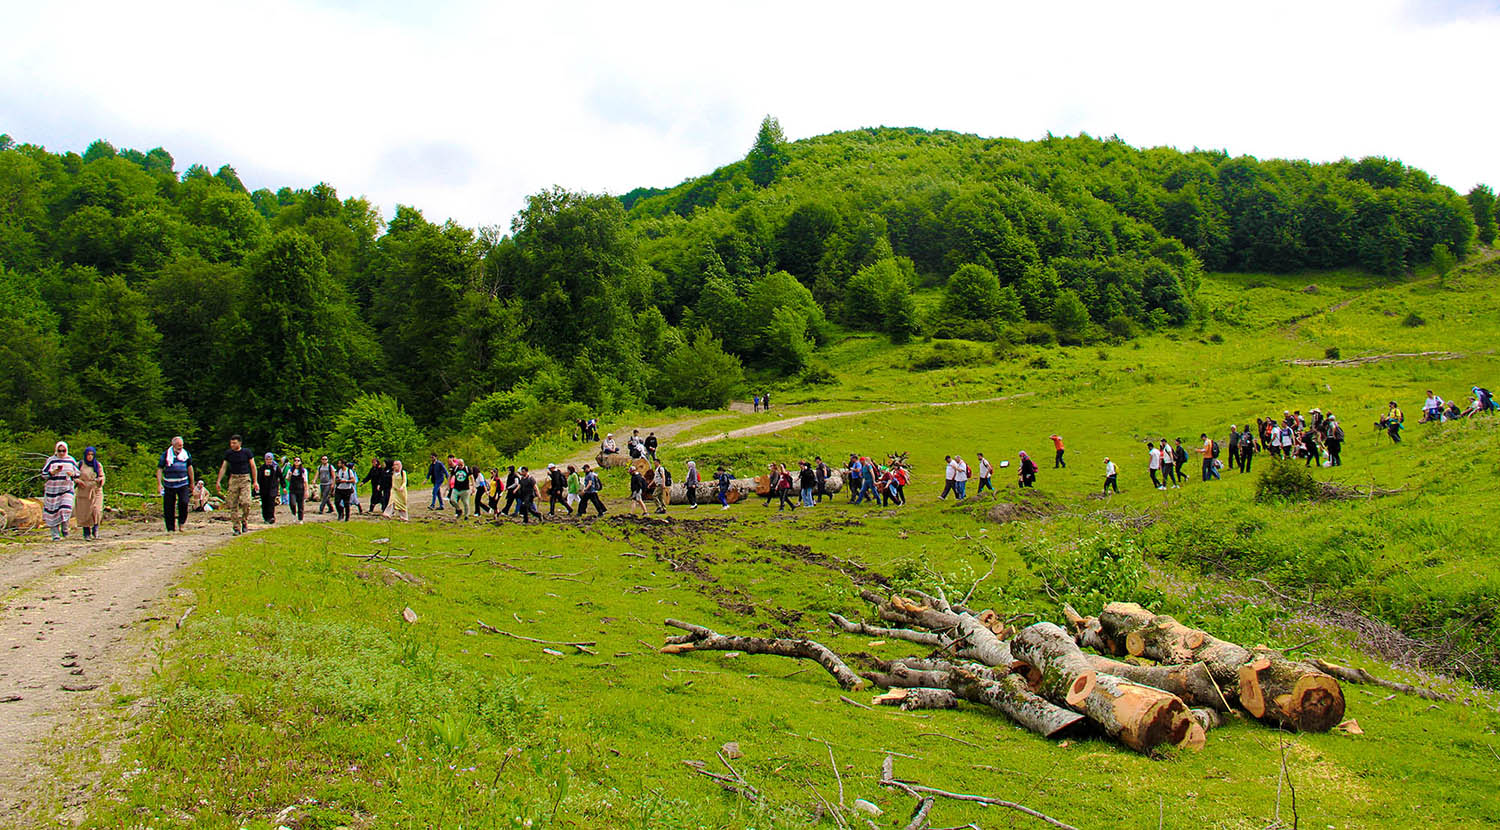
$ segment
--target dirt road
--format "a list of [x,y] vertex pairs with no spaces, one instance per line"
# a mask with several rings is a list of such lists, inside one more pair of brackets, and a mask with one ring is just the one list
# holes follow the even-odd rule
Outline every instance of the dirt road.
[[[24,826],[39,788],[37,778],[45,772],[35,761],[55,729],[82,715],[87,707],[106,705],[112,683],[127,684],[142,671],[151,638],[144,633],[160,621],[175,622],[186,602],[174,597],[173,587],[202,553],[232,538],[227,521],[210,521],[202,514],[192,515],[187,533],[167,534],[158,523],[106,522],[99,542],[83,542],[76,534],[61,542],[36,541],[0,547],[0,713],[0,826]],[[263,528],[252,520],[252,533]]]

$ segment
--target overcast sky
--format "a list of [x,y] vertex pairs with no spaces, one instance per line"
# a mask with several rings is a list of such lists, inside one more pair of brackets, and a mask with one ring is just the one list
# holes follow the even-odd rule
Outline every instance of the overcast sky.
[[257,3],[0,1],[0,132],[59,151],[81,151],[96,137],[139,150],[165,146],[179,166],[232,164],[250,189],[331,182],[342,195],[365,195],[389,216],[397,203],[419,206],[430,219],[506,225],[528,195],[550,185],[620,194],[634,187],[671,185],[743,156],[763,115],[775,114],[791,139],[866,126],[914,126],[1029,139],[1054,134],[1118,135],[1132,144],[1227,149],[1230,153],[1328,160],[1382,153],[1428,170],[1462,193],[1478,181],[1500,186],[1493,93],[1500,66],[1500,0],[1301,2],[946,2],[550,3],[263,0]]

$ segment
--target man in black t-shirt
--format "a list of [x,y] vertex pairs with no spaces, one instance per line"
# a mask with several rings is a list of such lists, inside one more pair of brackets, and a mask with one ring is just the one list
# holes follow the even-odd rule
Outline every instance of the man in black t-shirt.
[[[258,491],[255,486],[256,470],[252,453],[243,447],[241,435],[233,435],[229,442],[229,449],[225,452],[216,481],[216,491],[225,497],[230,518],[233,535],[237,536],[246,531],[251,500]],[[228,479],[228,491],[224,491],[224,480],[227,473]]]
[[572,511],[567,502],[567,476],[554,464],[548,464],[549,490],[548,494],[549,508],[549,515],[555,515],[555,509],[558,503],[562,504],[566,513],[571,515]]
[[516,498],[518,510],[525,524],[529,524],[530,516],[535,516],[540,521],[542,517],[535,505],[535,501],[537,494],[537,485],[528,468],[523,466],[519,471],[516,489]]

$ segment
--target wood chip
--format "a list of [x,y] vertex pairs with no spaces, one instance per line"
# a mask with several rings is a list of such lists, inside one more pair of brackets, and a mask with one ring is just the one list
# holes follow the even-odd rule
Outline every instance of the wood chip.
[[719,750],[725,757],[731,760],[738,759],[743,757],[739,744],[734,741],[724,743]]
[[402,618],[409,624],[415,624],[418,620],[418,614],[411,608],[406,606],[401,613]]
[[1335,728],[1336,730],[1351,735],[1360,735],[1365,734],[1363,729],[1359,725],[1355,719],[1350,719],[1339,724]]

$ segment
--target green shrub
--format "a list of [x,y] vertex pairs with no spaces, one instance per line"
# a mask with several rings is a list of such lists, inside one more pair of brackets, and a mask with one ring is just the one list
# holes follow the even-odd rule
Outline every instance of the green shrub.
[[1104,604],[1114,601],[1138,602],[1148,607],[1156,606],[1164,600],[1161,591],[1152,585],[1141,547],[1134,537],[1111,528],[1098,531],[1069,547],[1054,546],[1045,537],[1023,547],[1021,553],[1028,566],[1060,599],[1071,603],[1085,613],[1097,612]]
[[821,360],[815,360],[802,372],[801,379],[803,383],[811,385],[825,385],[837,383],[839,379],[826,362]]
[[1281,500],[1312,500],[1317,494],[1317,483],[1308,467],[1293,462],[1273,461],[1261,467],[1256,479],[1256,500],[1260,502],[1269,502]]
[[971,343],[955,340],[940,340],[934,342],[927,351],[913,358],[908,367],[910,371],[925,371],[942,368],[978,365],[987,362],[988,358],[983,348]]
[[348,459],[362,459],[371,455],[386,458],[413,459],[426,442],[414,421],[393,397],[382,394],[361,396],[350,403],[336,419],[333,431],[328,437],[327,446],[331,454]]
[[1403,320],[1401,324],[1405,327],[1413,328],[1422,326],[1426,324],[1426,320],[1414,312],[1410,312]]
[[1325,359],[1335,360],[1340,359],[1341,353],[1339,347],[1333,346],[1325,349]]

